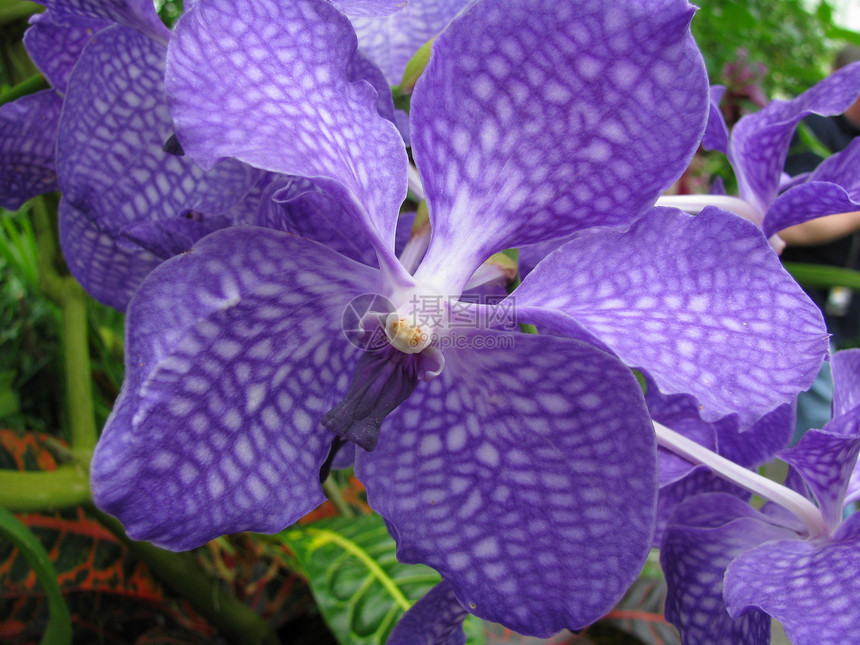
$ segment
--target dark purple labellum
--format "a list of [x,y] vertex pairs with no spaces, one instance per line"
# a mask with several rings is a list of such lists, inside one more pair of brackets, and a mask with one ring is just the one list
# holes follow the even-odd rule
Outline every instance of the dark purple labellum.
[[383,349],[364,352],[358,362],[345,400],[326,413],[322,419],[322,425],[331,430],[340,437],[348,440],[368,451],[374,450],[377,442],[381,423],[389,414],[411,395],[419,381],[421,356],[405,354],[389,346]]

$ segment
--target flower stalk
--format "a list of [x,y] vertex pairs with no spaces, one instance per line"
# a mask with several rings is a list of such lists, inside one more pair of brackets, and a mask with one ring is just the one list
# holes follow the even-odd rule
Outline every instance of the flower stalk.
[[821,537],[827,533],[827,527],[819,509],[811,502],[796,492],[786,487],[742,467],[655,421],[653,423],[659,445],[679,455],[693,463],[707,466],[717,475],[749,491],[781,506],[799,518],[809,531],[811,539]]

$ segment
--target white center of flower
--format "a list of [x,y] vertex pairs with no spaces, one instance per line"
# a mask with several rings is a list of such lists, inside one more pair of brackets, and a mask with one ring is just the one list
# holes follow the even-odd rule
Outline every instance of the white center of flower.
[[387,316],[385,324],[385,332],[388,339],[392,346],[402,352],[410,354],[420,353],[431,344],[431,335],[420,327],[411,323],[397,312],[393,312]]

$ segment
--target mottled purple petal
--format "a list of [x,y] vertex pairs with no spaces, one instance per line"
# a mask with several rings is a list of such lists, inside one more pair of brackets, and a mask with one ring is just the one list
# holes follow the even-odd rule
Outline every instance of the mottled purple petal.
[[398,544],[398,558],[404,562],[423,562],[437,569],[455,590],[459,602],[474,614],[526,634],[549,635],[563,628],[580,628],[596,620],[614,605],[637,574],[647,553],[653,528],[656,485],[655,441],[638,385],[630,372],[615,358],[585,344],[554,337],[489,332],[469,340],[472,349],[445,350],[446,365],[438,379],[420,385],[383,426],[375,453],[358,452],[356,472],[367,488],[369,504],[385,518]]
[[831,366],[834,384],[834,399],[833,412],[834,416],[839,416],[847,413],[860,404],[860,349],[851,349],[836,352],[831,359]]
[[762,225],[764,235],[769,236],[783,229],[818,217],[835,214],[860,210],[860,193],[853,199],[841,186],[829,182],[811,181],[791,188],[777,198],[768,211]]
[[50,10],[58,20],[66,16],[83,16],[102,19],[118,23],[138,30],[162,44],[166,44],[170,36],[170,31],[161,21],[155,10],[154,2],[150,0],[39,0],[39,2]]
[[767,645],[770,641],[770,618],[758,610],[741,617],[730,617],[723,599],[723,578],[725,570],[737,555],[768,540],[790,537],[792,532],[769,524],[765,517],[734,496],[717,492],[689,500],[677,508],[661,546],[661,559],[668,586],[665,617],[680,629],[684,645]]
[[348,74],[348,80],[352,82],[364,80],[371,84],[378,94],[377,104],[377,113],[383,118],[396,123],[395,111],[391,89],[378,66],[358,51],[350,63]]
[[455,293],[484,259],[503,249],[561,237],[591,226],[628,224],[683,172],[701,139],[707,117],[708,95],[704,64],[688,29],[694,10],[685,0],[609,3],[602,1],[511,0],[500,4],[481,0],[452,22],[434,42],[432,57],[414,92],[411,105],[413,153],[424,182],[434,230],[429,250],[417,274]]
[[179,140],[189,155],[207,168],[223,157],[233,157],[269,171],[308,177],[343,205],[345,213],[363,223],[369,240],[386,259],[390,270],[404,272],[392,255],[397,214],[407,190],[405,148],[395,125],[377,115],[378,94],[367,81],[349,82],[348,68],[356,52],[356,37],[348,20],[328,3],[303,0],[286,3],[269,0],[199,0],[178,23],[169,48],[166,84]]
[[734,616],[760,609],[781,622],[789,639],[799,645],[854,643],[860,631],[860,616],[856,601],[860,594],[860,514],[856,514],[847,520],[831,539],[820,542],[793,540],[767,544],[742,554],[729,566],[725,580],[725,597],[729,612]]
[[797,125],[803,117],[809,114],[835,115],[844,112],[860,96],[860,63],[854,63],[843,68],[791,101],[775,100],[759,112],[743,117],[733,129],[729,157],[736,174],[741,198],[751,203],[763,214],[776,197],[780,178],[792,136]]
[[356,350],[341,332],[341,315],[350,298],[377,287],[377,272],[347,259],[321,245],[269,229],[235,226],[204,238],[191,252],[174,258],[156,269],[138,290],[128,312],[126,383],[96,450],[92,468],[94,500],[102,509],[118,516],[134,539],[145,539],[170,549],[189,549],[222,534],[244,530],[271,532],[281,529],[323,501],[318,472],[334,436],[319,425],[319,417],[345,394]]
[[717,441],[718,453],[742,466],[749,468],[757,467],[772,460],[778,453],[789,445],[793,437],[796,423],[796,407],[793,402],[780,406],[757,421],[748,429],[738,428],[737,422],[731,418],[716,422],[718,436]]
[[350,16],[363,17],[386,16],[402,11],[409,3],[409,0],[332,0],[332,4],[339,8],[342,12]]
[[19,98],[15,101],[0,106],[0,207],[15,211],[31,197],[58,189],[55,160],[57,129],[62,107],[62,100],[55,90],[45,90]]
[[576,322],[575,335],[580,338],[579,325],[591,332],[632,367],[643,368],[656,381],[661,393],[690,393],[700,402],[702,419],[712,421],[731,413],[738,413],[741,428],[746,428],[763,415],[810,385],[827,351],[827,334],[818,310],[784,269],[757,227],[741,218],[711,207],[694,217],[673,209],[654,208],[627,231],[585,231],[539,264],[514,293],[519,319],[539,326],[554,318],[556,326]]
[[710,89],[710,104],[708,121],[702,142],[704,148],[710,150],[727,153],[729,142],[729,131],[724,117],[719,107],[720,102],[725,91],[725,87],[720,85],[712,85]]
[[[751,498],[751,494],[721,477],[714,475],[706,466],[696,466],[691,469],[686,476],[666,485],[661,485],[658,496],[657,521],[653,543],[654,547],[659,547],[662,541],[667,527],[676,509],[680,504],[693,497],[707,493],[719,492],[729,494],[742,500],[746,501]],[[658,454],[662,476],[664,458],[669,452],[658,447]]]
[[25,33],[23,39],[28,53],[33,61],[53,87],[61,93],[65,93],[69,75],[83,48],[94,34],[113,23],[104,19],[69,14],[56,17],[52,10],[42,14],[34,14],[30,19],[31,25]]
[[457,600],[452,586],[448,582],[444,581],[434,587],[403,616],[386,641],[386,645],[465,645],[466,639],[462,626],[464,620],[468,613]]
[[267,190],[267,198],[260,212],[258,221],[259,225],[292,233],[322,243],[348,257],[371,266],[376,265],[376,256],[365,235],[361,223],[347,214],[340,202],[306,178],[285,176],[274,181]]
[[[257,180],[258,172],[235,161],[228,161],[206,173],[190,159],[169,154],[161,148],[174,129],[163,96],[164,48],[137,31],[116,25],[100,32],[99,38],[85,49],[73,72],[61,118],[57,149],[57,171],[64,201],[70,206],[62,211],[64,217],[85,217],[89,222],[61,222],[65,231],[88,229],[116,237],[129,226],[170,221],[193,210],[205,217],[219,216],[239,202]],[[124,308],[125,299],[139,283],[121,273],[128,265],[92,264],[91,252],[114,254],[108,243],[63,235],[63,250],[74,276],[98,299]],[[97,288],[126,282],[128,286],[118,294]],[[118,275],[106,276],[100,273],[106,270]]]
[[393,15],[382,18],[356,18],[351,20],[357,34],[360,50],[380,67],[390,85],[395,86],[400,84],[407,64],[422,46],[441,31],[456,14],[468,4],[470,0],[410,0],[407,6]]
[[780,458],[796,468],[814,493],[826,523],[832,530],[842,519],[843,502],[850,476],[854,468],[860,448],[860,408],[856,408],[850,413],[836,417],[821,430],[815,429],[809,430],[795,446],[781,454]]
[[86,213],[76,209],[67,199],[61,199],[59,207],[59,228],[60,242],[70,271],[89,294],[101,302],[120,311],[125,311],[132,296],[145,277],[163,261],[163,257],[141,247],[124,247],[119,244],[116,231],[104,229]]

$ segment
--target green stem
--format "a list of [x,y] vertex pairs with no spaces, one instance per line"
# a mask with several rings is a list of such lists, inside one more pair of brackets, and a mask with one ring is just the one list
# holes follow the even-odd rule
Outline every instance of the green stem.
[[79,464],[64,465],[53,471],[16,471],[0,469],[0,506],[15,512],[31,512],[49,510],[80,505],[91,501],[88,472]]
[[41,74],[36,74],[3,92],[0,92],[0,105],[11,102],[23,96],[31,94],[41,90],[49,88],[49,85]]
[[249,608],[227,591],[222,581],[207,575],[199,566],[191,554],[165,551],[145,542],[139,542],[129,539],[119,522],[114,518],[91,507],[90,512],[137,556],[149,566],[157,577],[170,589],[184,598],[202,615],[215,626],[228,641],[242,645],[251,644],[276,645],[279,641],[272,628]]
[[322,486],[328,498],[342,516],[352,518],[356,517],[356,513],[354,511],[345,501],[339,488],[330,476],[322,485]]
[[70,443],[73,455],[81,463],[87,465],[95,447],[98,435],[95,421],[87,314],[88,297],[80,286],[71,276],[59,271],[64,264],[53,221],[43,198],[35,198],[32,203],[33,217],[39,245],[39,273],[40,283],[46,295],[60,307],[65,380]]

